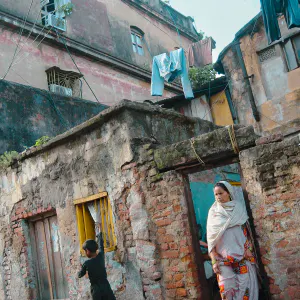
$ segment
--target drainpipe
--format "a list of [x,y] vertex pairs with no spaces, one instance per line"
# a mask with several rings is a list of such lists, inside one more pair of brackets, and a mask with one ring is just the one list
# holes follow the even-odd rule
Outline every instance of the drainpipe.
[[230,92],[228,88],[226,88],[225,91],[226,97],[228,102],[232,117],[234,124],[238,124],[238,120],[237,116],[233,103]]
[[245,64],[240,46],[240,42],[238,41],[236,41],[235,46],[239,62],[241,68],[243,73],[244,79],[245,80],[248,91],[248,92],[250,99],[250,104],[251,106],[254,119],[258,122],[260,121],[260,117],[255,101],[252,89],[249,78],[251,78],[251,76],[248,76],[248,75]]

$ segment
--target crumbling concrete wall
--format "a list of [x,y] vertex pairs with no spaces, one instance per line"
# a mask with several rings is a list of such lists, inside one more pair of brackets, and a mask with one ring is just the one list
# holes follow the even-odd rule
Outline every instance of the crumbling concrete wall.
[[[249,28],[247,33],[237,39],[240,43],[243,57],[248,75],[251,76],[250,82],[254,97],[260,116],[261,120],[257,123],[253,116],[246,84],[237,55],[234,44],[226,50],[222,62],[227,77],[231,80],[229,85],[232,97],[237,114],[239,123],[245,125],[253,125],[258,133],[267,135],[268,134],[280,133],[289,134],[299,130],[300,99],[299,94],[300,87],[299,80],[300,68],[288,71],[288,63],[284,51],[283,43],[279,42],[269,46],[265,32],[264,25],[261,18],[256,22],[253,18],[252,22],[247,25]],[[282,34],[286,42],[299,29],[287,30],[285,21],[283,17],[279,18]]]
[[166,145],[190,138],[196,135],[214,130],[216,126],[209,122],[185,117],[177,113],[151,106],[124,102],[118,106],[109,109],[85,123],[54,139],[41,148],[29,149],[16,164],[1,173],[0,180],[0,259],[1,263],[0,286],[1,299],[34,299],[37,292],[36,279],[32,269],[32,253],[28,230],[28,219],[50,211],[56,211],[60,235],[63,266],[68,285],[70,299],[89,299],[89,285],[86,279],[78,280],[76,274],[83,260],[80,254],[75,209],[73,200],[95,194],[101,191],[107,191],[113,208],[118,250],[105,254],[109,279],[118,299],[166,299],[170,298],[197,299],[199,292],[194,259],[190,246],[191,242],[191,230],[187,222],[186,207],[183,195],[183,178],[174,172],[158,175],[155,167],[153,151],[150,145]]
[[289,300],[300,299],[300,291],[299,287],[300,277],[300,272],[298,267],[300,262],[300,246],[299,211],[300,195],[299,191],[300,183],[300,157],[299,136],[291,139],[269,144],[263,144],[251,149],[241,152],[240,157],[246,188],[249,194],[249,199],[255,226],[263,264],[269,280],[272,299],[284,299]]

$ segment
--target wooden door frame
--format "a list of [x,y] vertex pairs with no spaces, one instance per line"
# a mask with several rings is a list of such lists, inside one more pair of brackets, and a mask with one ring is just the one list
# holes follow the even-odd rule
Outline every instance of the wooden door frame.
[[[50,263],[53,262],[53,258],[51,258],[51,262],[49,261],[50,257],[48,249],[48,246],[52,247],[52,241],[50,238],[50,245],[48,245],[45,229],[45,225],[44,221],[52,217],[57,217],[56,211],[52,209],[52,211],[41,214],[31,217],[27,220],[30,234],[30,244],[33,255],[32,254],[33,258],[36,258],[36,264],[32,262],[32,267],[34,270],[35,275],[38,294],[40,295],[42,294],[40,281],[41,283],[40,275],[38,269],[39,261],[37,251],[37,239],[36,241],[37,234],[35,229],[34,224],[39,221],[43,221],[44,231],[43,229],[43,234],[46,244],[46,252],[47,250],[46,256],[47,270],[47,275],[49,283],[50,295],[52,299],[56,299],[53,293],[53,289],[55,286],[54,271],[51,276],[51,272],[53,269],[53,265],[51,269]],[[68,296],[66,293],[64,296]],[[49,226],[49,220],[48,224]],[[64,271],[63,274],[64,276]]]
[[199,241],[197,233],[198,232],[197,228],[196,215],[192,198],[192,194],[190,188],[189,179],[187,174],[182,174],[184,182],[184,189],[187,208],[189,225],[191,230],[193,251],[195,254],[195,258],[197,266],[197,271],[198,279],[200,287],[200,299],[207,300],[211,298],[210,296],[208,282],[207,283],[204,267],[204,260],[203,255],[199,246]]
[[[253,234],[257,256],[259,269],[262,280],[262,286],[264,294],[264,299],[267,300],[271,299],[270,295],[268,278],[261,259],[260,249],[255,228],[253,220],[253,217],[247,192],[245,188],[243,173],[241,168],[239,159],[236,157],[225,160],[217,161],[213,164],[205,165],[201,164],[201,163],[190,166],[182,167],[175,170],[182,175],[184,180],[185,197],[188,210],[188,217],[192,235],[193,250],[196,256],[196,262],[198,266],[203,266],[204,262],[203,255],[199,246],[198,238],[196,229],[197,227],[196,215],[193,202],[192,195],[190,188],[190,184],[189,175],[195,173],[201,172],[236,163],[238,164],[239,175],[241,176],[241,185],[245,201],[247,212],[249,217],[250,225]],[[204,267],[203,269],[198,267],[198,279],[200,284],[201,290],[203,287],[206,296],[206,288],[208,290],[207,282],[205,274],[203,278]],[[200,299],[210,299],[210,296],[207,296],[209,298],[202,298],[202,295]],[[199,270],[202,269],[203,271]]]

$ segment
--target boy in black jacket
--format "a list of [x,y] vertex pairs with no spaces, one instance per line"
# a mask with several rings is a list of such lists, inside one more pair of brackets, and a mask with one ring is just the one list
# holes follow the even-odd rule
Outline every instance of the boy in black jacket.
[[[91,292],[93,300],[114,300],[116,299],[111,288],[109,283],[107,279],[107,275],[105,265],[105,256],[102,235],[100,232],[97,236],[98,244],[93,240],[88,240],[83,244],[83,248],[85,251],[87,257],[91,259],[85,261],[80,272],[77,274],[80,279],[88,273],[89,278],[91,285]],[[97,253],[98,248],[100,250],[98,254]]]

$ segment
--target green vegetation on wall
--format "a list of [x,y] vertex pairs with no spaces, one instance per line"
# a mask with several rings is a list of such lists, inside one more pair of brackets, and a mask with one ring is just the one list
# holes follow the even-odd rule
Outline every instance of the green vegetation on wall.
[[10,166],[11,164],[18,156],[19,155],[18,152],[14,151],[9,151],[11,152],[6,152],[0,156],[0,169],[4,169]]
[[189,72],[189,76],[192,83],[193,88],[195,89],[199,88],[203,85],[207,83],[216,79],[217,72],[214,69],[212,64],[211,64],[201,68],[195,68],[197,67],[190,68]]

